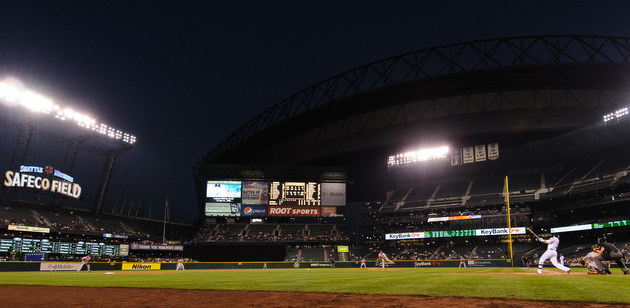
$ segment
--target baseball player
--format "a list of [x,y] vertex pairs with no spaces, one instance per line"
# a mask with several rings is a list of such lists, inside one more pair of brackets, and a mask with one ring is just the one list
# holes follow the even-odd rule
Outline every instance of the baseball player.
[[527,269],[529,269],[531,263],[529,259],[526,255],[523,255],[521,259],[522,259],[522,262]]
[[185,270],[184,263],[183,264],[183,259],[179,258],[176,267],[176,271],[181,270]]
[[619,249],[612,244],[607,242],[607,238],[603,237],[598,239],[598,245],[600,248],[598,255],[594,259],[597,268],[600,275],[607,275],[606,271],[604,270],[604,266],[603,261],[615,261],[624,274],[625,275],[630,274],[627,268],[621,259],[623,258],[623,255]]
[[81,264],[77,272],[79,272],[84,268],[82,267],[86,266],[88,272],[90,272],[90,266],[89,262],[91,258],[89,254],[81,258]]
[[466,262],[466,260],[464,256],[460,256],[460,262],[458,267],[461,268],[463,266],[465,268],[467,267]]
[[364,258],[362,258],[360,262],[360,268],[366,268],[366,259]]
[[378,258],[380,261],[382,268],[385,269],[385,265],[387,264],[388,265],[394,264],[394,262],[389,259],[385,253],[381,250],[380,251],[378,255]]
[[542,274],[543,263],[544,264],[546,260],[550,260],[553,265],[557,268],[563,271],[568,275],[571,269],[557,262],[557,249],[560,241],[558,235],[552,235],[552,237],[546,240],[542,238],[539,238],[539,241],[548,245],[546,251],[541,256],[538,263],[538,268],[537,273]]
[[[588,253],[588,254],[579,260],[582,265],[586,265],[587,269],[589,270],[588,274],[597,274],[600,272],[599,271],[596,264],[594,259],[600,254],[598,247],[594,246],[593,245],[592,250],[592,251]],[[603,266],[604,264],[605,269],[603,269],[606,273],[610,274],[611,273],[609,269],[610,263],[610,261],[602,261]]]

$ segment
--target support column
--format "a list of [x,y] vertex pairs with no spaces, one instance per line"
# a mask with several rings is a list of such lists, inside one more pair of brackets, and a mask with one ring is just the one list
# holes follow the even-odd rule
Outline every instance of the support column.
[[108,190],[109,182],[111,178],[112,172],[116,158],[117,158],[117,153],[115,152],[108,153],[106,161],[103,167],[103,172],[101,180],[97,190],[96,195],[95,201],[93,207],[93,211],[95,215],[99,215],[102,209],[103,204]]

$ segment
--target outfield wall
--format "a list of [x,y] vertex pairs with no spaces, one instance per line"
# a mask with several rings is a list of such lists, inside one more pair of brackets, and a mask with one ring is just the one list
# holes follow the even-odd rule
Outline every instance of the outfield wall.
[[[261,269],[266,265],[268,269],[309,268],[332,268],[331,262],[313,261],[311,262],[303,261],[301,262],[199,262],[185,263],[185,268],[190,270],[195,269]],[[17,262],[0,262],[0,271],[75,271],[80,267],[80,262],[31,262],[19,261]],[[137,270],[175,270],[177,263],[125,262],[90,262],[91,271]],[[418,260],[416,261],[407,260],[403,261],[398,261],[393,265],[388,267],[404,267],[408,268],[415,267],[458,267],[460,262],[457,260]],[[511,259],[484,259],[482,260],[471,260],[467,261],[467,267],[512,267]],[[361,263],[357,261],[335,262],[335,268],[359,268]],[[381,267],[374,261],[368,261],[365,265],[369,268],[376,268]]]

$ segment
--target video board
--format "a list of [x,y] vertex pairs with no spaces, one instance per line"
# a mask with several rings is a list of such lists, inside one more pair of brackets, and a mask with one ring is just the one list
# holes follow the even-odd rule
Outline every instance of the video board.
[[242,185],[241,181],[214,180],[212,181],[207,181],[206,190],[205,215],[208,216],[220,217],[241,216],[242,189]]
[[270,189],[270,194],[269,205],[294,206],[317,206],[321,205],[321,184],[313,182],[271,182]]
[[208,181],[207,183],[206,198],[212,199],[212,202],[230,202],[241,203],[241,198],[242,186],[240,181]]
[[274,181],[270,182],[260,181],[208,180],[206,188],[205,215],[211,217],[230,217],[249,216],[254,217],[277,216],[285,216],[298,217],[302,216],[317,217],[341,217],[345,211],[338,208],[346,205],[346,183],[330,183],[287,181]]

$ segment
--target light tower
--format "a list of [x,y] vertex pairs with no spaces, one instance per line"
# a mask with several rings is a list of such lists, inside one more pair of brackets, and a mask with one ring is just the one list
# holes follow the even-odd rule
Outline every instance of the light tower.
[[[73,169],[77,155],[81,150],[95,153],[106,158],[96,194],[93,201],[92,209],[96,215],[101,211],[107,192],[111,176],[117,156],[131,149],[136,144],[136,137],[128,133],[114,128],[104,123],[100,123],[92,117],[76,111],[71,108],[57,104],[54,100],[29,89],[16,79],[12,78],[0,79],[0,124],[6,127],[17,129],[19,133],[9,166],[9,170],[18,170],[24,164],[33,136],[42,137],[49,140],[66,145],[66,151],[60,172],[70,174]],[[6,202],[14,202],[14,191],[2,185],[2,199]],[[59,194],[53,194],[51,206],[57,208],[62,207],[64,198]]]

